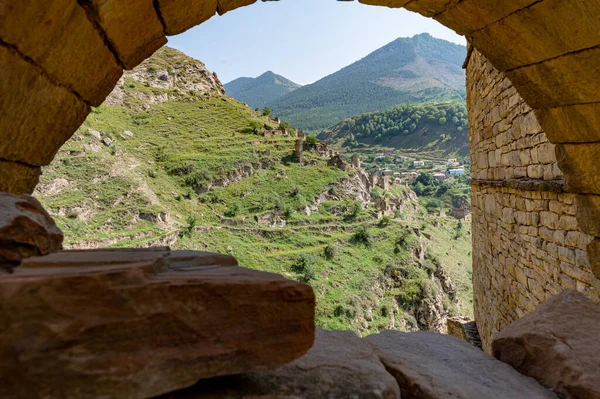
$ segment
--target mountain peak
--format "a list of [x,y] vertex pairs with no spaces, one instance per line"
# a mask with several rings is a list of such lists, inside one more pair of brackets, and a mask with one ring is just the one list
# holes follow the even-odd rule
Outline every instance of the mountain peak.
[[247,102],[252,108],[261,108],[283,96],[297,89],[302,86],[270,70],[255,78],[239,78],[224,85],[228,95],[242,102]]

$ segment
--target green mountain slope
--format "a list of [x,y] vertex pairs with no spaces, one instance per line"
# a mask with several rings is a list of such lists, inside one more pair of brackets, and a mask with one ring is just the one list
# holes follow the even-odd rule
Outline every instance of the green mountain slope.
[[[305,150],[306,165],[300,165],[292,155],[296,137],[281,131],[273,120],[222,94],[222,85],[202,64],[170,49],[163,49],[124,77],[106,104],[95,110],[45,170],[36,194],[65,233],[67,248],[170,246],[174,248],[232,253],[243,266],[277,273],[312,285],[317,298],[317,325],[332,329],[351,329],[362,334],[393,328],[405,330],[440,329],[447,315],[472,313],[470,280],[469,233],[454,219],[430,215],[419,203],[411,189],[396,184],[387,192],[365,190],[361,171],[351,168],[345,171],[331,165],[317,150]],[[378,218],[384,209],[390,217]]]
[[372,111],[383,110],[400,103],[418,103],[465,99],[465,77],[462,66],[466,53],[466,48],[443,40],[434,38],[426,33],[409,38],[399,38],[355,63],[310,85],[305,86],[268,104],[275,114],[290,122],[295,126],[310,131],[318,131],[333,125],[346,118]]
[[228,95],[240,101],[248,104],[253,108],[262,108],[271,102],[303,86],[301,86],[282,76],[269,71],[256,78],[247,78],[245,77],[239,78],[224,85],[226,91]]
[[362,148],[376,146],[401,150],[440,151],[446,155],[467,156],[469,151],[467,119],[467,111],[464,102],[451,102],[439,104],[407,104],[395,106],[385,111],[365,114],[345,120],[319,134],[319,138],[347,151],[356,151]]

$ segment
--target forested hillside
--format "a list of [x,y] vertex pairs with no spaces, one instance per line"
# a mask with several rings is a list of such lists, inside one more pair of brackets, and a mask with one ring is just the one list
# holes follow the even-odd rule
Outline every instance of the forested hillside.
[[282,76],[269,71],[256,78],[249,78],[243,77],[235,80],[224,85],[227,95],[248,104],[253,108],[262,108],[271,102],[301,87],[301,86]]
[[443,40],[434,38],[428,34],[422,34],[409,38],[400,38],[347,67],[310,85],[305,86],[268,104],[274,113],[298,127],[308,131],[320,131],[335,124],[344,119],[368,112],[383,110],[397,104],[410,103],[440,102],[450,100],[465,100],[465,76],[462,67],[466,53],[466,47]]
[[363,115],[347,119],[332,127],[321,132],[320,139],[345,148],[349,151],[362,145],[374,145],[398,149],[418,149],[432,151],[440,150],[449,154],[456,154],[464,156],[468,154],[468,138],[467,111],[464,102],[448,102],[450,103],[410,104],[398,105],[381,112],[368,113]]

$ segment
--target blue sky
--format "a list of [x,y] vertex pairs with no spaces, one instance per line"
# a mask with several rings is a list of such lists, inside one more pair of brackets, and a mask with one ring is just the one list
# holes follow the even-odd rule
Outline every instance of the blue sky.
[[405,10],[363,5],[357,2],[340,2],[333,0],[283,0],[278,2],[258,2],[253,5],[235,10],[220,17],[216,16],[204,23],[182,34],[169,39],[169,46],[176,48],[204,62],[209,69],[217,72],[223,84],[241,76],[256,77],[270,69],[300,84],[311,83],[352,63],[399,37],[408,37],[425,32],[437,37],[465,45],[465,39],[435,21]]

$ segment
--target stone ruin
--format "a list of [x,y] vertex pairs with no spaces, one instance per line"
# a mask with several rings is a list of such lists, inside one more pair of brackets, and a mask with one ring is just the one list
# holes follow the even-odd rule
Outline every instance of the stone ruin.
[[90,113],[106,99],[125,69],[131,69],[167,42],[165,38],[256,0],[138,0],[124,1],[8,0],[0,3],[0,138],[0,192],[0,212],[0,262],[7,273],[0,275],[0,398],[187,397],[259,396],[342,397],[509,397],[600,397],[600,357],[596,352],[600,315],[600,165],[596,160],[600,149],[600,67],[600,3],[596,1],[527,0],[499,2],[495,0],[359,0],[366,4],[404,8],[432,18],[468,38],[470,49],[466,64],[473,193],[473,274],[475,315],[484,350],[493,357],[451,337],[421,333],[385,332],[362,340],[348,332],[327,332],[314,329],[314,295],[311,288],[275,275],[241,269],[233,258],[221,255],[156,248],[149,250],[58,251],[63,239],[47,215],[31,197],[42,169]]

